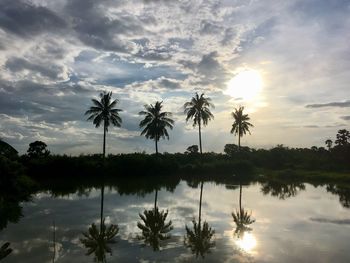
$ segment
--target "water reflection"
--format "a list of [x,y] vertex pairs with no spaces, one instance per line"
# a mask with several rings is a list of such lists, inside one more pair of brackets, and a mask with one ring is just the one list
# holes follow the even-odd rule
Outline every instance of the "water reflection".
[[1,260],[8,256],[12,251],[11,247],[10,249],[10,244],[11,243],[7,242],[5,244],[0,247],[0,260]]
[[255,221],[256,220],[251,217],[251,212],[249,212],[243,207],[242,206],[242,184],[240,183],[239,187],[240,191],[239,198],[239,209],[236,209],[236,211],[232,213],[233,220],[236,226],[234,233],[234,236],[238,239],[236,240],[235,241],[236,245],[242,249],[247,252],[251,251],[255,246],[256,244],[256,240],[254,237],[250,232],[253,229],[249,226],[252,225]]
[[118,225],[111,224],[110,226],[106,226],[105,219],[103,215],[104,197],[104,184],[101,188],[101,197],[100,224],[99,228],[95,223],[92,223],[87,232],[83,233],[84,237],[80,239],[81,243],[88,249],[86,255],[94,254],[94,260],[98,262],[107,262],[106,257],[106,253],[112,254],[112,248],[108,245],[115,243],[114,237],[116,236],[119,230]]
[[326,188],[327,192],[331,192],[331,193],[339,196],[339,201],[344,207],[349,208],[350,208],[350,187],[343,185],[345,186],[330,184],[326,186]]
[[166,223],[166,219],[168,215],[168,211],[159,211],[157,206],[158,190],[155,190],[155,195],[154,208],[150,210],[144,210],[143,214],[139,214],[142,221],[137,223],[138,228],[142,230],[142,235],[141,233],[140,239],[144,240],[145,244],[149,245],[156,251],[160,250],[161,242],[170,238],[169,232],[173,229],[172,222],[171,220]]
[[305,185],[304,183],[296,182],[292,182],[284,183],[277,181],[268,181],[262,183],[261,190],[264,195],[268,195],[269,194],[283,200],[287,198],[293,197],[297,195],[300,191],[304,191],[305,189]]
[[203,180],[201,183],[200,197],[199,206],[198,223],[194,218],[192,221],[193,225],[192,229],[186,225],[185,230],[186,228],[186,234],[184,242],[185,246],[191,249],[192,253],[198,258],[199,254],[203,259],[206,253],[210,253],[211,248],[215,247],[215,242],[211,240],[215,232],[209,225],[205,220],[202,224],[201,219],[202,194],[203,192]]

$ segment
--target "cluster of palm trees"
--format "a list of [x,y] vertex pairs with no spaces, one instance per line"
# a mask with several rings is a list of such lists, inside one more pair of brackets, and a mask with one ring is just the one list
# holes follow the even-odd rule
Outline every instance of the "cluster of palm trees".
[[[158,155],[158,143],[160,139],[169,139],[169,134],[167,129],[173,129],[174,121],[171,117],[173,113],[162,111],[163,104],[157,100],[155,104],[144,105],[144,110],[139,112],[139,115],[145,117],[139,124],[139,126],[142,130],[141,135],[144,135],[147,139],[151,139],[155,141],[156,154]],[[114,125],[112,126],[121,127],[122,120],[119,114],[122,110],[114,107],[118,104],[118,99],[112,100],[112,92],[105,92],[105,91],[100,94],[100,100],[92,99],[93,105],[84,114],[89,116],[87,120],[92,121],[96,128],[97,128],[103,125],[103,157],[105,157],[106,136],[109,126]],[[197,92],[194,97],[192,97],[190,101],[186,102],[183,107],[186,115],[186,122],[193,120],[193,127],[198,126],[199,136],[199,145],[200,153],[202,153],[202,138],[201,133],[202,127],[206,126],[210,120],[214,119],[214,115],[211,113],[210,108],[215,108],[209,97],[205,97],[203,93],[200,96]],[[235,108],[232,114],[234,120],[231,131],[232,134],[238,135],[238,146],[240,149],[240,138],[248,132],[250,134],[249,128],[254,126],[249,121],[250,119],[248,114],[243,114],[244,107],[240,106],[239,109]]]

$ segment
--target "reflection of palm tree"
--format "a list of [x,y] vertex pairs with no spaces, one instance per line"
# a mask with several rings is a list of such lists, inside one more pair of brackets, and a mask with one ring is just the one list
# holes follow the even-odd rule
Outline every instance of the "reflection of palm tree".
[[81,241],[88,250],[87,255],[95,254],[95,260],[98,262],[106,262],[106,252],[112,254],[112,249],[107,245],[115,243],[114,237],[118,232],[118,225],[111,225],[107,228],[103,220],[100,225],[100,232],[98,228],[94,222],[89,228],[88,233],[83,233],[84,237]]
[[165,138],[169,139],[167,128],[173,129],[174,120],[170,118],[172,114],[169,112],[161,112],[162,106],[162,102],[157,101],[154,106],[152,104],[143,106],[145,107],[145,111],[138,112],[140,115],[144,115],[145,117],[139,124],[140,128],[144,128],[141,133],[141,135],[145,135],[146,138],[154,139],[155,143],[156,151],[157,156],[158,154],[158,142],[160,138]]
[[203,259],[205,254],[206,253],[210,253],[210,248],[215,247],[215,242],[211,240],[215,232],[209,225],[205,220],[202,225],[201,218],[202,193],[203,191],[203,182],[201,182],[200,200],[199,207],[198,224],[195,219],[192,220],[193,226],[193,230],[186,226],[186,234],[184,242],[186,246],[190,248],[193,254],[196,254],[197,258],[200,254]]
[[242,186],[240,183],[240,189],[239,206],[239,210],[236,210],[236,212],[232,213],[233,220],[236,225],[236,228],[234,233],[238,238],[242,238],[243,237],[245,232],[250,231],[253,229],[249,227],[247,227],[255,222],[255,220],[251,218],[251,213],[248,213],[242,206]]
[[100,219],[100,223],[99,230],[95,223],[90,226],[87,233],[83,233],[84,238],[79,239],[82,243],[89,251],[85,254],[90,256],[93,252],[95,256],[95,261],[100,262],[106,262],[106,252],[112,255],[112,249],[107,245],[115,243],[114,237],[116,236],[119,230],[118,225],[111,224],[108,228],[105,223],[105,219],[103,216],[104,191],[104,185],[101,188],[101,204]]
[[103,157],[105,157],[106,133],[108,132],[108,128],[111,124],[120,128],[122,121],[118,113],[123,110],[114,108],[118,102],[117,99],[112,101],[112,92],[104,92],[100,94],[100,100],[92,99],[94,106],[91,106],[88,111],[85,112],[85,115],[89,115],[88,120],[92,120],[97,129],[103,123],[104,134],[103,137]]
[[8,256],[12,251],[13,250],[9,247],[10,245],[9,241],[8,243],[7,241],[5,244],[0,247],[0,260],[1,260]]
[[234,120],[234,123],[232,124],[231,133],[237,135],[238,135],[238,150],[240,150],[240,138],[248,132],[250,135],[249,127],[253,127],[253,125],[247,121],[251,120],[250,119],[248,115],[249,114],[243,114],[244,107],[240,106],[237,110],[235,107],[234,112],[232,112],[232,116]]
[[141,239],[143,239],[145,243],[151,245],[154,251],[159,251],[161,244],[161,242],[170,238],[170,234],[167,234],[173,229],[172,225],[172,221],[166,222],[167,214],[168,216],[168,211],[159,211],[157,206],[157,202],[158,190],[156,190],[155,195],[154,208],[150,210],[145,210],[142,214],[138,214],[143,222],[138,222],[137,225],[142,231]]
[[190,120],[188,119],[193,119],[193,124],[194,128],[197,124],[198,125],[199,131],[199,139],[200,153],[202,153],[201,127],[202,122],[204,127],[205,126],[206,126],[210,120],[214,118],[213,114],[211,113],[209,108],[214,106],[211,102],[211,98],[205,98],[203,93],[199,96],[197,92],[194,97],[192,97],[190,101],[185,103],[184,106],[184,111],[187,116],[186,121]]

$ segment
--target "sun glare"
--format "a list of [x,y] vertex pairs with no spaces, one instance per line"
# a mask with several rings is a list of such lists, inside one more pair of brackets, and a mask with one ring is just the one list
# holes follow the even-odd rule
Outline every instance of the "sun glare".
[[236,240],[236,242],[235,242],[238,247],[247,252],[251,252],[253,248],[255,248],[257,242],[256,241],[255,237],[250,233],[245,233],[243,237],[240,239]]
[[259,72],[255,70],[242,70],[230,80],[227,85],[227,89],[224,93],[233,97],[233,98],[245,100],[251,100],[258,96],[263,86],[262,78]]

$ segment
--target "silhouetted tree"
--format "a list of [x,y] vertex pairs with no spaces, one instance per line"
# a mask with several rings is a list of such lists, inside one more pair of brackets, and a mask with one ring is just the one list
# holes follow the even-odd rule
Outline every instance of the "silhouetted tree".
[[151,139],[155,141],[156,153],[158,156],[158,142],[160,138],[166,139],[165,138],[169,139],[169,135],[167,129],[168,128],[173,129],[174,122],[171,118],[172,114],[169,112],[161,112],[162,106],[162,102],[157,101],[154,106],[152,104],[148,105],[144,105],[145,111],[139,112],[139,115],[146,117],[139,124],[140,128],[144,128],[141,133],[141,135],[145,135],[146,139]]
[[107,227],[104,222],[105,220],[103,219],[100,225],[100,232],[99,230],[95,223],[94,223],[89,227],[88,232],[83,234],[85,238],[81,238],[80,240],[84,246],[88,249],[87,255],[91,255],[93,252],[95,256],[95,261],[100,262],[106,262],[106,253],[112,254],[112,250],[109,245],[115,243],[114,237],[116,236],[119,230],[118,226],[113,224]]
[[112,92],[108,92],[104,91],[104,92],[100,93],[100,100],[92,99],[93,105],[85,113],[85,115],[89,115],[87,121],[92,121],[96,128],[100,127],[101,124],[103,124],[103,131],[104,129],[103,138],[103,157],[105,157],[106,134],[110,125],[113,125],[117,127],[121,127],[122,120],[119,114],[122,110],[114,107],[118,104],[118,99],[112,100]]
[[204,97],[204,93],[203,93],[199,96],[197,92],[193,98],[188,102],[187,101],[184,105],[184,112],[186,115],[186,121],[190,120],[188,119],[193,119],[193,126],[194,128],[197,124],[199,128],[199,142],[200,152],[202,155],[202,148],[201,129],[201,125],[206,126],[211,119],[215,119],[209,108],[211,107],[214,108],[214,106],[211,102],[211,99],[207,97],[208,98]]
[[325,142],[326,145],[328,149],[329,152],[332,146],[333,142],[331,139],[327,139]]
[[161,242],[170,238],[169,232],[173,229],[171,220],[167,222],[166,221],[167,216],[169,211],[159,211],[157,204],[158,190],[156,190],[155,195],[154,208],[150,210],[144,210],[143,214],[139,214],[142,221],[137,223],[138,228],[142,230],[142,234],[141,239],[143,239],[145,243],[151,245],[154,251],[159,251],[161,244]]
[[0,260],[1,260],[8,256],[12,251],[13,250],[9,247],[10,245],[9,241],[8,243],[7,241],[5,244],[0,247]]
[[193,225],[193,229],[190,229],[186,224],[186,235],[184,241],[186,247],[190,248],[193,254],[196,254],[197,258],[200,254],[203,259],[205,254],[206,253],[210,253],[210,249],[215,246],[215,242],[211,240],[215,232],[209,225],[205,220],[202,224],[201,217],[202,196],[203,190],[203,180],[201,183],[200,200],[199,205],[198,224],[194,218],[192,221]]
[[244,107],[242,106],[240,106],[237,110],[236,107],[232,113],[231,113],[234,120],[234,123],[232,124],[231,133],[237,135],[238,135],[238,150],[240,150],[240,138],[248,132],[250,135],[249,127],[253,127],[253,125],[247,121],[251,120],[250,119],[248,115],[249,114],[243,114]]
[[340,129],[342,130],[339,130],[336,136],[337,140],[336,138],[335,143],[337,146],[344,146],[349,144],[350,142],[350,133],[349,131],[345,129]]
[[95,261],[100,262],[106,262],[106,253],[112,254],[112,250],[109,245],[115,243],[114,237],[116,236],[119,231],[118,225],[111,224],[108,228],[105,223],[105,219],[103,215],[104,199],[104,184],[101,188],[101,194],[100,217],[100,225],[99,230],[94,222],[89,228],[87,233],[83,233],[84,237],[80,239],[81,243],[88,249],[86,255],[90,255],[94,252]]
[[198,150],[198,145],[191,145],[193,146],[189,146],[186,151],[185,154],[198,154],[199,148]]
[[45,157],[49,155],[50,153],[50,152],[47,148],[47,144],[41,141],[36,141],[31,143],[30,142],[27,152],[29,157],[35,158],[40,157]]
[[248,213],[242,206],[242,184],[240,184],[239,206],[239,210],[237,210],[233,213],[232,214],[233,220],[236,225],[235,234],[238,238],[242,238],[243,237],[245,232],[253,230],[248,226],[255,222],[255,220],[251,218],[251,213]]
[[12,146],[5,142],[0,138],[0,155],[2,155],[8,158],[11,158],[16,157],[18,153],[17,150],[12,147]]

